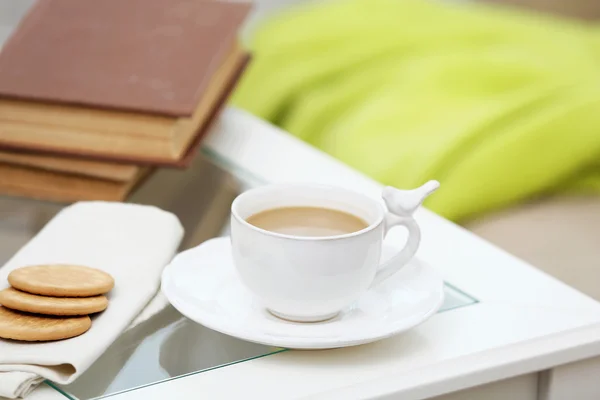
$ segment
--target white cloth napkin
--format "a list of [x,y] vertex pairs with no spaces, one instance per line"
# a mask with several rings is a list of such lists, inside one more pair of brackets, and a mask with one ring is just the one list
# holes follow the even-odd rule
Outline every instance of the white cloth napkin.
[[75,338],[61,341],[41,343],[25,343],[0,339],[0,396],[11,398],[24,397],[41,382],[46,379],[62,384],[70,383],[83,373],[133,321],[138,324],[166,304],[163,300],[155,296],[159,288],[161,272],[173,257],[183,236],[183,228],[174,215],[154,207],[129,204],[98,202],[83,202],[67,207],[54,218],[0,270],[0,289],[8,286],[7,277],[10,271],[25,265],[53,263],[67,263],[85,265],[104,270],[115,278],[115,288],[108,294],[109,303],[108,309],[92,318],[92,327],[88,332]]

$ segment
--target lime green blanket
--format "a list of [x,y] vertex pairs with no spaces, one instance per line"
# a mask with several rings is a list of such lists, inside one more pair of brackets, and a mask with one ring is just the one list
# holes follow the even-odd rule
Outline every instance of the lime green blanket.
[[234,104],[270,121],[383,183],[401,188],[414,188],[429,179],[439,179],[442,187],[425,205],[450,219],[459,220],[536,196],[561,191],[591,191],[600,193],[600,32],[595,27],[562,20],[481,6],[412,0],[347,0],[322,2],[278,15],[259,25],[250,44],[254,59],[233,98]]

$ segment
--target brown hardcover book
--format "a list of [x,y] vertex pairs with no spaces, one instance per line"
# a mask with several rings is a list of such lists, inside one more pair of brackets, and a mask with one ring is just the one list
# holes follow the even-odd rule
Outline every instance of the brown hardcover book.
[[65,154],[111,160],[170,165],[180,163],[224,101],[224,97],[238,78],[249,57],[236,42],[237,31],[249,10],[249,4],[199,0],[186,1],[162,0],[40,0],[19,26],[0,54],[0,148]]
[[55,102],[180,117],[192,115],[213,76],[237,40],[237,32],[251,7],[247,3],[195,0],[40,0],[23,20],[0,54],[0,93],[5,96],[48,102]]
[[48,201],[65,202],[71,202],[89,200],[124,201],[128,195],[142,179],[148,175],[149,169],[143,168],[130,181],[119,182],[79,176],[71,174],[61,173],[0,163],[0,194],[5,195],[24,197]]
[[64,173],[119,182],[125,182],[133,180],[142,168],[135,165],[103,162],[73,158],[68,158],[36,154],[5,152],[0,151],[0,163],[11,164],[17,166],[35,168],[52,172]]

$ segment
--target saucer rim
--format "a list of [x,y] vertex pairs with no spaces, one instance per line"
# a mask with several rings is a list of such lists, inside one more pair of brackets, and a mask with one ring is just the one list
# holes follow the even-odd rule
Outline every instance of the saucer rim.
[[[240,330],[238,326],[227,322],[223,324],[223,319],[217,318],[210,314],[200,311],[188,302],[180,300],[182,294],[178,295],[172,287],[171,272],[175,263],[180,256],[197,248],[211,241],[221,241],[228,240],[229,236],[210,239],[198,246],[187,250],[179,254],[165,267],[161,276],[161,291],[166,297],[172,306],[188,319],[203,326],[226,335],[251,342],[276,347],[294,349],[328,349],[354,346],[374,342],[388,338],[414,328],[426,321],[439,311],[445,300],[444,281],[429,264],[419,259],[419,263],[433,272],[439,280],[438,301],[427,312],[420,315],[414,322],[396,329],[387,330],[382,334],[365,336],[361,338],[346,339],[299,336],[279,336],[265,332]],[[270,342],[269,337],[275,339]],[[201,314],[199,319],[197,314]]]

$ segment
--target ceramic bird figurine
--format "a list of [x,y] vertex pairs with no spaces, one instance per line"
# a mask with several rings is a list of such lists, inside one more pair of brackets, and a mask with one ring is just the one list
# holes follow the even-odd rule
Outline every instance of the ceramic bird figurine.
[[382,197],[390,213],[403,217],[410,217],[419,207],[428,196],[438,189],[440,185],[438,181],[432,180],[415,189],[409,190],[402,190],[388,186],[383,189]]

